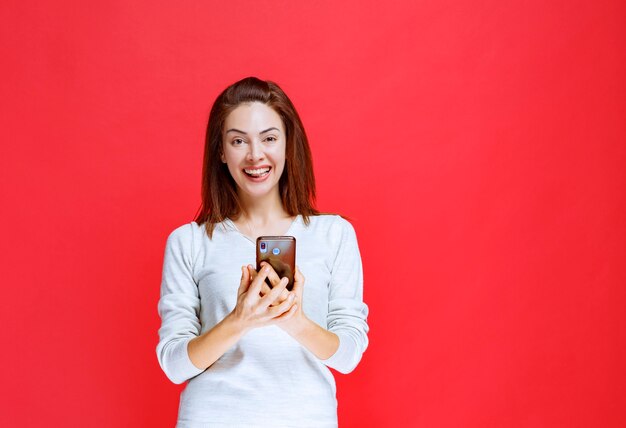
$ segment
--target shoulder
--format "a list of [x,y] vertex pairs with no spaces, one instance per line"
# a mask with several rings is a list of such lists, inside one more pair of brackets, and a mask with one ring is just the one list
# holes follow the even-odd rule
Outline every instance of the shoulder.
[[349,229],[354,230],[354,229],[350,221],[338,214],[322,214],[317,216],[313,216],[310,218],[314,219],[324,226],[329,228],[340,229]]
[[337,214],[321,214],[315,215],[308,216],[312,224],[314,223],[319,226],[324,226],[329,227],[336,224],[349,223],[348,221],[344,219],[341,215]]
[[194,221],[187,223],[183,224],[177,227],[170,232],[167,238],[168,245],[192,245],[194,240],[204,231],[204,227],[199,225]]
[[334,214],[324,214],[311,217],[311,226],[316,239],[315,246],[322,246],[327,249],[331,266],[335,266],[338,261],[352,260],[360,254],[356,233],[352,223],[340,215]]
[[346,239],[356,238],[355,229],[351,223],[340,215],[336,214],[323,214],[310,217],[310,223],[309,227],[312,228],[315,233],[327,236],[331,241],[338,241]]

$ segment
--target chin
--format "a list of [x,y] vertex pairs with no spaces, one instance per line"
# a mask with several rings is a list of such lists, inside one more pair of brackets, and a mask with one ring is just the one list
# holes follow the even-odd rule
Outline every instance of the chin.
[[257,190],[248,190],[245,192],[249,197],[256,198],[263,198],[268,196],[272,193],[271,189],[269,189],[265,191],[261,191],[260,189],[255,189]]
[[249,197],[254,198],[261,198],[269,196],[273,191],[275,187],[278,192],[278,183],[276,185],[265,187],[264,185],[263,188],[246,186],[241,188]]

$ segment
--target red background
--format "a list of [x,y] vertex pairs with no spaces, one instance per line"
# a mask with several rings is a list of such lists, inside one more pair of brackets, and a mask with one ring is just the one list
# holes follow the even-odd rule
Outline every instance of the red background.
[[625,1],[407,1],[386,3],[357,1],[6,2],[0,7],[1,79],[1,310],[2,426],[173,427],[182,386],[171,385],[159,368],[155,352],[159,322],[157,306],[165,238],[172,229],[192,219],[198,207],[204,129],[211,103],[225,86],[250,74],[275,81],[289,94],[301,114],[312,145],[321,209],[351,216],[359,238],[365,269],[365,299],[370,307],[370,346],[357,370],[346,376],[337,374],[340,425],[347,427],[620,427],[626,425],[626,216],[626,57]]

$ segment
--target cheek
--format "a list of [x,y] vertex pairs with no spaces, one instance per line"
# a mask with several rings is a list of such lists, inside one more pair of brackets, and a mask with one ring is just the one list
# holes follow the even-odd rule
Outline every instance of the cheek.
[[224,156],[223,154],[223,159],[227,168],[233,177],[234,176],[239,172],[239,164],[240,164],[239,160],[231,154],[232,155],[226,154]]
[[282,147],[276,147],[272,152],[272,158],[277,168],[283,168],[285,163],[286,154],[285,152],[285,148],[284,146]]
[[241,156],[237,151],[230,149],[225,149],[222,155],[222,161],[224,161],[229,165],[229,169],[231,166],[235,167],[240,164],[241,160]]
[[285,165],[285,158],[283,158],[285,157],[281,158],[280,163],[280,168],[283,169],[284,169]]

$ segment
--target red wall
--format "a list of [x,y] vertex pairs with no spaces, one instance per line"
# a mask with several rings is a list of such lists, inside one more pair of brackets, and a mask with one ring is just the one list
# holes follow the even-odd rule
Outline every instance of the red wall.
[[207,0],[178,2],[4,2],[0,9],[1,186],[2,216],[0,311],[2,390],[1,426],[173,427],[181,388],[169,382],[159,368],[155,352],[159,322],[157,306],[165,238],[172,229],[191,220],[198,207],[204,127],[211,103],[225,86],[249,74],[276,81],[292,96],[311,138],[321,209],[351,216],[358,234],[365,268],[365,298],[370,307],[370,346],[355,373],[338,375],[339,416],[342,427],[620,427],[626,425],[626,167],[626,4],[622,1],[508,1],[291,2],[287,1],[212,2]]

